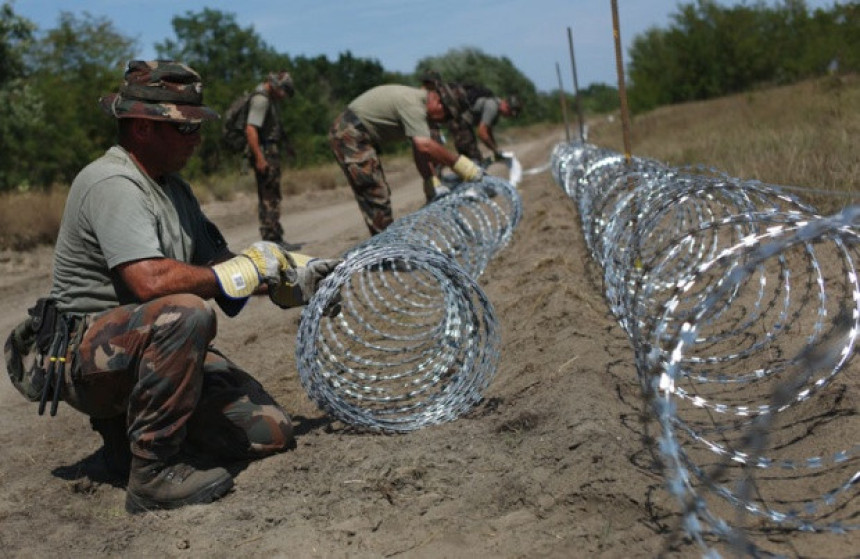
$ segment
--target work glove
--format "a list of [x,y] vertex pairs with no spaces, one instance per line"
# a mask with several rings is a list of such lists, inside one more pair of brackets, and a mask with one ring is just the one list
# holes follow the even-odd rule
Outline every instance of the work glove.
[[258,241],[238,255],[221,263],[212,266],[220,289],[229,298],[236,299],[250,296],[261,283],[272,283],[280,281],[282,275],[290,266],[286,253],[276,243],[268,241]]
[[480,181],[484,174],[482,169],[470,159],[466,156],[460,155],[453,165],[452,170],[464,181]]
[[433,175],[423,180],[423,188],[427,203],[429,203],[450,193],[450,189],[442,184],[441,181],[437,176]]
[[[278,281],[269,285],[269,296],[273,303],[282,308],[289,308],[306,305],[316,292],[321,281],[326,277],[341,263],[343,259],[318,259],[299,253],[286,253],[290,261],[290,265],[281,275]],[[323,311],[324,315],[332,317],[337,315],[340,311],[340,298],[339,293]]]

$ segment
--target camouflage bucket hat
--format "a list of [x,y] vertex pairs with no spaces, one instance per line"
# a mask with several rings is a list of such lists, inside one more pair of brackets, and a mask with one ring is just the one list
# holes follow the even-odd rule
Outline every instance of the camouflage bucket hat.
[[268,79],[273,87],[282,89],[288,97],[293,97],[294,93],[295,93],[293,81],[289,73],[285,71],[283,71],[276,73],[270,73]]
[[106,95],[99,100],[100,107],[109,115],[118,118],[134,118],[178,122],[198,122],[220,118],[218,113],[203,104],[203,88],[200,76],[191,68],[179,62],[162,60],[150,61],[139,61],[130,61],[118,93]]

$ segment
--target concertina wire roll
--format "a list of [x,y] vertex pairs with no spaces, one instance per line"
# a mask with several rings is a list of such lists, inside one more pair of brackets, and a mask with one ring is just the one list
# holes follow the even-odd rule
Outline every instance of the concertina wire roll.
[[771,553],[751,540],[752,532],[766,533],[767,528],[842,535],[859,527],[858,490],[860,479],[857,361],[852,362],[860,321],[860,292],[856,264],[860,259],[860,205],[826,218],[776,185],[729,177],[709,168],[670,168],[650,159],[629,158],[587,143],[558,144],[552,153],[550,168],[555,180],[577,206],[588,250],[601,269],[609,308],[631,340],[638,377],[659,431],[656,444],[669,491],[680,502],[683,531],[711,557],[720,557],[720,546],[732,554],[767,556]]
[[[384,231],[349,250],[340,265],[323,282],[302,313],[296,345],[296,358],[300,380],[309,397],[331,416],[353,426],[388,432],[405,432],[456,419],[477,403],[496,373],[500,352],[500,331],[492,305],[476,281],[494,254],[508,243],[522,215],[522,203],[514,185],[498,177],[486,175],[479,181],[459,184],[449,194],[397,220]],[[333,317],[327,310],[339,303],[341,311]]]

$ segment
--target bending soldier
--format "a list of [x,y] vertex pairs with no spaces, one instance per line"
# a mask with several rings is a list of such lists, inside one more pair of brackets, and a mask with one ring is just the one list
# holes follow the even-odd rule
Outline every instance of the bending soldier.
[[401,85],[389,84],[374,87],[360,95],[336,118],[329,132],[329,141],[334,155],[353,191],[369,231],[373,235],[381,232],[394,221],[390,197],[390,188],[385,178],[379,155],[380,147],[385,144],[406,140],[410,141],[416,168],[423,179],[425,196],[429,202],[444,189],[434,173],[434,165],[450,166],[463,181],[480,180],[483,172],[474,162],[449,150],[431,137],[431,123],[443,122],[449,118],[451,107],[444,106],[437,91]]

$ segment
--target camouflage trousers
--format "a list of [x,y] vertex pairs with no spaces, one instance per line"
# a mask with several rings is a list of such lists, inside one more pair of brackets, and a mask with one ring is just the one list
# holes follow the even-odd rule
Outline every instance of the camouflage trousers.
[[261,384],[209,345],[216,333],[216,314],[206,301],[189,293],[162,297],[140,305],[126,305],[87,317],[81,327],[86,328],[79,346],[70,348],[71,367],[68,371],[63,398],[69,405],[95,418],[110,418],[127,414],[127,430],[133,454],[147,459],[165,459],[175,454],[185,445],[210,456],[229,459],[249,459],[285,450],[294,444],[292,424],[288,415],[263,388]]
[[260,235],[263,240],[278,242],[283,241],[283,231],[280,221],[280,205],[282,197],[280,184],[281,180],[281,165],[276,144],[269,144],[264,149],[264,153],[268,166],[265,173],[261,173],[256,170],[253,155],[249,160],[250,165],[255,171],[258,194],[258,214],[260,225]]
[[379,234],[394,221],[390,197],[391,193],[390,188],[386,180],[377,149],[370,135],[356,115],[348,109],[336,118],[329,132],[328,138],[333,153],[354,193],[355,198],[371,235]]
[[472,126],[469,122],[462,120],[453,120],[448,123],[448,128],[453,140],[457,152],[475,161],[481,161],[482,155],[478,145],[477,138]]

